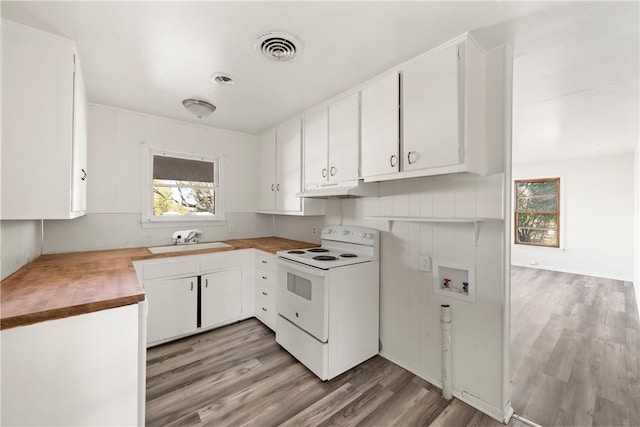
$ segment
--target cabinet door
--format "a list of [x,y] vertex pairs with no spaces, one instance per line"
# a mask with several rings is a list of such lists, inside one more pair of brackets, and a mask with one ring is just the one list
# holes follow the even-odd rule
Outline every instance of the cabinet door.
[[452,45],[424,57],[408,66],[403,71],[402,83],[403,133],[403,170],[412,170],[453,165],[461,162],[460,155],[461,134],[460,129],[460,105],[458,45]]
[[329,106],[329,182],[339,182],[357,179],[359,174],[359,104],[358,93],[355,93],[338,101]]
[[276,210],[280,211],[297,212],[301,212],[301,198],[296,197],[295,194],[301,191],[301,123],[299,119],[285,124],[277,128],[276,159]]
[[328,116],[328,110],[326,107],[309,113],[305,115],[304,150],[304,166],[305,188],[317,188],[321,185],[327,182],[328,170],[327,160],[329,151],[328,146],[328,131],[329,127]]
[[275,181],[276,159],[276,134],[274,130],[263,134],[258,138],[256,176],[258,180],[256,184],[258,191],[258,210],[264,210],[271,211],[275,209],[275,199],[276,185]]
[[72,203],[71,210],[74,212],[83,212],[86,210],[87,168],[87,100],[83,77],[78,57],[76,54],[75,61],[74,88],[74,109],[73,132],[72,165]]
[[177,279],[150,281],[144,283],[146,297],[148,301],[149,312],[147,320],[148,324],[147,337],[147,342],[150,343],[195,331],[197,327],[197,277]]
[[362,90],[361,96],[362,154],[362,177],[398,172],[399,168],[399,81],[398,74],[394,72]]
[[201,327],[206,328],[221,324],[241,317],[242,311],[242,268],[234,268],[208,274],[201,277]]
[[2,219],[69,219],[71,210],[71,183],[74,51],[74,43],[15,24],[2,21],[2,156]]

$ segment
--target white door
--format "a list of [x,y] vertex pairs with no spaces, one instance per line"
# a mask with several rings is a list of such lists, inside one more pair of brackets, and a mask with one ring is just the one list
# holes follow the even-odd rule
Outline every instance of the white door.
[[149,311],[147,321],[148,325],[147,338],[148,343],[185,334],[196,330],[197,326],[197,277],[150,281],[144,283],[146,298],[148,302]]
[[271,211],[275,209],[276,173],[276,135],[275,131],[270,131],[261,135],[258,139],[256,172],[258,195],[258,210],[264,210]]
[[399,80],[397,72],[393,72],[385,77],[362,90],[361,97],[361,119],[362,133],[361,137],[362,155],[362,176],[365,177],[397,172],[399,168]]
[[85,88],[81,69],[78,57],[76,54],[75,59],[74,92],[74,105],[72,163],[72,202],[71,211],[76,212],[86,211],[87,168],[87,101]]
[[359,124],[359,101],[358,92],[341,99],[329,106],[329,162],[328,177],[330,182],[339,182],[357,179],[359,174],[359,149],[360,145]]
[[328,271],[282,260],[278,260],[276,305],[278,314],[282,316],[322,342],[328,342],[328,286],[326,278]]
[[329,126],[328,119],[328,109],[325,107],[306,114],[304,124],[304,166],[305,188],[317,188],[321,185],[327,182],[328,170],[327,160],[328,156],[328,130]]
[[302,160],[301,151],[302,147],[301,142],[301,124],[300,120],[296,120],[287,123],[277,128],[276,159],[276,211],[301,212],[301,198],[296,197],[295,194],[301,192],[301,170]]
[[427,56],[411,64],[403,70],[402,82],[403,122],[403,170],[411,170],[454,165],[461,162],[459,151],[461,142],[460,124],[462,123],[460,103],[458,46],[452,45]]
[[201,277],[201,327],[206,328],[240,318],[242,311],[242,268],[234,268],[208,274]]

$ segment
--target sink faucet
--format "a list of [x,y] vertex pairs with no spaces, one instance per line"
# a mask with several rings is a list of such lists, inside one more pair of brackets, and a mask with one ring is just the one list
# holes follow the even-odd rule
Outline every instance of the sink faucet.
[[187,230],[177,231],[172,234],[172,239],[175,245],[197,243],[202,236],[202,231],[197,229]]

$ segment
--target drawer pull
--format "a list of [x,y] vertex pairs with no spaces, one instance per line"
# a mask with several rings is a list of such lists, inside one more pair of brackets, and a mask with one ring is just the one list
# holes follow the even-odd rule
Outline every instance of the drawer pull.
[[262,310],[266,312],[267,311],[268,311],[266,308],[262,307]]
[[262,279],[267,280],[268,278],[266,276],[262,276]]
[[267,261],[265,260],[260,261],[264,264],[267,264]]
[[269,294],[267,293],[263,291],[262,290],[262,294],[266,296]]

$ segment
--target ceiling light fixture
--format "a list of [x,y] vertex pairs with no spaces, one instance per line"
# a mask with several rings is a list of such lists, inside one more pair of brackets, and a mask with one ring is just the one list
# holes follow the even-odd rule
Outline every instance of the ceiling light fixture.
[[198,99],[186,99],[181,102],[185,108],[193,114],[200,119],[211,114],[216,110],[216,106],[206,101]]
[[255,49],[264,56],[272,60],[279,62],[286,62],[291,61],[302,52],[302,44],[295,38],[288,34],[280,32],[269,32],[258,37],[254,45]]

